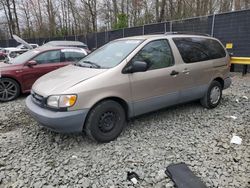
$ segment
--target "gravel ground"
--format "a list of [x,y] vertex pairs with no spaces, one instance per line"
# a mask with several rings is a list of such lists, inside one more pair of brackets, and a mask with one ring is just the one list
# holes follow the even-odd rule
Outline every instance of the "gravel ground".
[[[130,121],[120,137],[115,141],[105,144],[98,144],[90,140],[84,135],[68,135],[58,134],[39,127],[37,123],[26,114],[24,106],[25,96],[21,96],[18,100],[7,103],[0,103],[0,187],[91,187],[95,188],[104,187],[154,187],[158,188],[167,187],[173,187],[171,180],[163,173],[166,167],[172,163],[185,162],[196,175],[200,177],[208,187],[221,187],[225,188],[236,187],[243,188],[250,187],[250,85],[250,76],[248,75],[242,78],[240,74],[233,74],[233,86],[224,92],[224,96],[221,105],[212,110],[203,109],[198,102],[181,105],[145,115]],[[133,186],[131,182],[127,180],[127,171],[135,171],[141,177],[137,185]],[[230,144],[233,133],[242,137],[242,145]],[[235,120],[229,117],[230,115],[237,116]],[[247,99],[242,96],[247,96]]]

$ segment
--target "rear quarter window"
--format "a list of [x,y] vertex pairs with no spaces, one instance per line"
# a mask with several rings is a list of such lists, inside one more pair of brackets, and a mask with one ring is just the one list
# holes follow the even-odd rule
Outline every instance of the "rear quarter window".
[[184,62],[187,63],[193,63],[197,62],[210,60],[215,59],[222,58],[226,56],[226,53],[224,49],[221,44],[217,41],[212,39],[196,37],[183,37],[181,38],[173,38],[173,40],[179,51],[181,55]]

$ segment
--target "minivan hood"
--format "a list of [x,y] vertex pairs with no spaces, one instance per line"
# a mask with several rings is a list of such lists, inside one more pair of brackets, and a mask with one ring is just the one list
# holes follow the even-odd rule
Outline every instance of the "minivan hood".
[[80,67],[72,65],[68,65],[68,66],[58,69],[47,74],[39,78],[34,84],[32,88],[33,91],[45,97],[46,97],[53,94],[60,94],[79,83],[93,77],[106,71],[108,69],[99,69]]

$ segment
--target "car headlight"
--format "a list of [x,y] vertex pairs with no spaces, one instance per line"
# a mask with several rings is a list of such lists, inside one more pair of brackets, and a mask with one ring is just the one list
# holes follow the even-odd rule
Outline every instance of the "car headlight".
[[56,108],[63,108],[70,107],[74,105],[77,99],[77,95],[51,95],[53,96],[49,96],[47,100],[47,104],[49,107]]

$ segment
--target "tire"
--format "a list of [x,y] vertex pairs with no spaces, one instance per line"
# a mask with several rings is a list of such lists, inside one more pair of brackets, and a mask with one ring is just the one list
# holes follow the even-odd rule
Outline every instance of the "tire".
[[18,83],[14,80],[10,78],[0,78],[0,102],[6,102],[16,99],[20,94],[20,87]]
[[106,100],[99,103],[95,106],[91,110],[88,115],[85,125],[84,129],[86,133],[91,139],[96,141],[99,142],[108,142],[113,140],[117,138],[120,134],[121,133],[126,122],[125,112],[122,106],[118,103],[112,100]]
[[220,103],[222,96],[222,87],[221,83],[215,80],[210,84],[210,85],[205,95],[200,101],[202,105],[206,108],[211,109],[216,107]]

